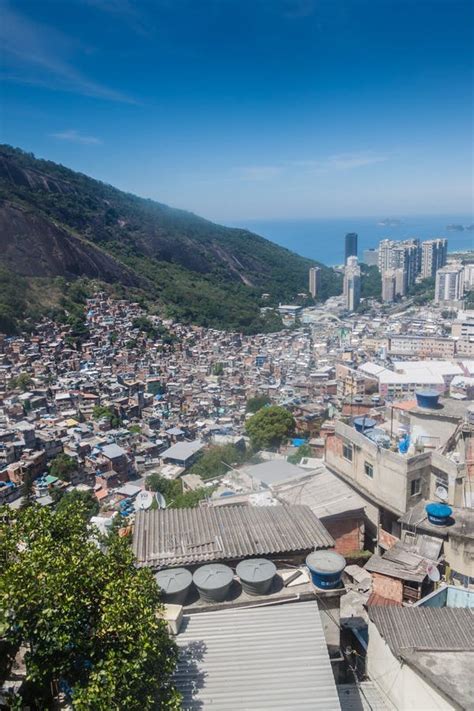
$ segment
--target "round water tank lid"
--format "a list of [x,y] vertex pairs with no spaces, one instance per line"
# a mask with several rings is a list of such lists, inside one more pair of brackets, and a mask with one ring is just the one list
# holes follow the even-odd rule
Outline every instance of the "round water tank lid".
[[335,551],[324,550],[311,553],[306,557],[306,563],[308,567],[318,573],[329,574],[335,574],[343,571],[346,565],[346,561],[344,557]]
[[439,391],[427,389],[425,390],[419,390],[415,391],[415,395],[418,396],[432,398],[438,398],[440,395]]
[[242,580],[250,582],[262,582],[273,578],[276,572],[276,566],[272,561],[265,559],[248,559],[240,562],[236,568],[236,573]]
[[367,417],[361,416],[359,416],[354,418],[353,423],[355,426],[359,426],[364,428],[366,429],[371,428],[375,426],[376,422],[374,419]]
[[204,565],[196,570],[193,576],[193,580],[196,586],[203,589],[212,590],[221,588],[228,584],[230,584],[233,578],[233,571],[226,565],[216,563],[214,564]]
[[426,512],[430,515],[437,518],[449,518],[452,513],[452,508],[446,504],[440,503],[431,503],[426,506]]
[[179,592],[190,586],[192,582],[192,576],[191,572],[184,568],[178,568],[174,569],[169,569],[160,571],[155,575],[155,579],[159,587],[167,594],[171,594]]

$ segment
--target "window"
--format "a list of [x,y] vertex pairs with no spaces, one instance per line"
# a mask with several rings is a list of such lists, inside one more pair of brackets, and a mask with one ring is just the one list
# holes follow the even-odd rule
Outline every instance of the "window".
[[353,457],[353,449],[351,444],[347,443],[343,443],[343,456],[346,460],[351,461],[352,461]]
[[368,477],[373,478],[373,465],[370,463],[366,461],[364,464],[364,469],[365,473]]
[[410,490],[411,496],[415,496],[421,493],[421,479],[419,478],[411,481],[410,486]]

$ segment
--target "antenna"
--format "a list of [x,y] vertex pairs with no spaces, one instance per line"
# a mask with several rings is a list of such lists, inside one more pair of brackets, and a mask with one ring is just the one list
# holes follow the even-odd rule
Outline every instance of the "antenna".
[[426,569],[427,575],[431,581],[436,582],[440,581],[440,573],[437,567],[433,564],[429,564]]

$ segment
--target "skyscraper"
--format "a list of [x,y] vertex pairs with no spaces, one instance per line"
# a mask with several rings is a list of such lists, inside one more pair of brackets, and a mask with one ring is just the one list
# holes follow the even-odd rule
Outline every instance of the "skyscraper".
[[421,247],[418,239],[414,239],[402,241],[395,241],[386,239],[379,242],[378,257],[378,265],[382,276],[388,270],[396,270],[397,294],[403,296],[407,293],[407,289],[415,282],[416,277],[419,273],[421,268]]
[[395,301],[396,291],[396,270],[386,270],[382,276],[382,301],[388,303]]
[[356,310],[360,302],[360,290],[361,272],[358,264],[358,260],[356,256],[348,257],[344,272],[344,298],[346,308],[350,311]]
[[344,264],[346,264],[349,257],[353,256],[357,257],[358,249],[358,237],[357,233],[347,233],[345,236],[345,259]]
[[464,297],[464,266],[460,263],[452,263],[443,267],[436,272],[435,293],[435,303],[446,302],[458,302]]
[[309,271],[309,291],[312,297],[316,298],[320,289],[321,268],[317,267],[311,267]]
[[363,261],[366,265],[371,266],[378,266],[378,249],[369,248],[369,249],[364,250],[363,255]]
[[446,265],[447,257],[447,239],[441,238],[432,240],[424,241],[422,244],[422,253],[421,274],[424,279],[435,276],[437,270]]

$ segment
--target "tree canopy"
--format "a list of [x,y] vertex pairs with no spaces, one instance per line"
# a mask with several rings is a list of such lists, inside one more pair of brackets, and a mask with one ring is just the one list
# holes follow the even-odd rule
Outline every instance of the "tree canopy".
[[203,453],[190,470],[191,473],[199,475],[203,479],[210,479],[227,473],[231,467],[241,463],[246,459],[246,451],[238,448],[231,444],[219,446],[213,446]]
[[249,399],[246,404],[246,412],[255,413],[263,407],[271,403],[270,399],[267,395],[261,394],[262,395],[257,395]]
[[78,468],[78,464],[77,460],[63,452],[56,456],[50,463],[50,474],[64,481],[71,482],[71,476]]
[[55,510],[35,505],[17,512],[4,508],[0,517],[0,543],[3,555],[0,582],[0,628],[3,639],[12,649],[10,660],[20,648],[25,650],[27,681],[19,690],[20,698],[12,701],[12,707],[34,705],[39,708],[49,708],[52,702],[51,689],[58,688],[66,691],[75,709],[86,711],[179,709],[179,699],[170,679],[178,656],[176,648],[168,635],[165,622],[159,617],[160,607],[159,591],[150,571],[134,567],[132,551],[125,541],[114,535],[99,545],[92,535],[85,514],[77,503]]
[[277,406],[271,406],[258,410],[246,423],[246,431],[250,439],[254,449],[273,449],[279,447],[281,443],[293,433],[295,428],[295,421],[291,413],[283,407]]

